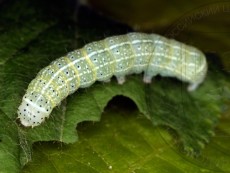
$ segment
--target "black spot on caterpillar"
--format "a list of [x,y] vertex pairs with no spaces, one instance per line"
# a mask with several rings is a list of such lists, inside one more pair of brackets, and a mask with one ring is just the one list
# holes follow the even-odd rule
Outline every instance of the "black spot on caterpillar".
[[96,81],[108,81],[112,76],[116,76],[119,84],[123,84],[125,81],[125,75],[144,72],[144,83],[150,83],[152,78],[157,75],[175,77],[181,80],[189,83],[188,90],[190,91],[195,90],[200,83],[202,83],[206,75],[207,69],[207,64],[206,59],[203,53],[194,47],[186,45],[175,40],[169,39],[159,35],[154,34],[134,33],[129,33],[124,35],[109,37],[103,40],[94,42],[87,44],[82,48],[71,52],[64,56],[52,62],[51,64],[40,71],[35,79],[30,83],[26,92],[18,109],[18,116],[21,122],[25,126],[35,126],[40,125],[51,112],[64,98],[73,93],[79,88],[83,88],[88,87]]

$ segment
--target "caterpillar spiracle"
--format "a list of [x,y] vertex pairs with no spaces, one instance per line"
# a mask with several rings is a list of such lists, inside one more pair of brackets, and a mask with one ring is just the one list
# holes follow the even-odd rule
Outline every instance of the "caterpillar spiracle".
[[123,84],[125,81],[125,75],[144,72],[143,82],[150,83],[152,78],[157,75],[175,77],[185,82],[189,82],[188,90],[190,91],[195,90],[200,83],[202,83],[206,75],[207,69],[207,62],[204,54],[196,48],[179,42],[175,40],[166,38],[162,36],[154,34],[134,33],[136,32],[123,35],[108,37],[103,40],[94,42],[87,44],[81,49],[75,50],[60,58],[54,61],[49,65],[41,70],[37,75],[35,79],[31,81],[18,109],[18,117],[24,126],[38,126],[49,116],[54,107],[56,107],[64,98],[73,93],[79,88],[83,88],[88,87],[96,81],[109,81],[112,76],[116,77],[119,84]]

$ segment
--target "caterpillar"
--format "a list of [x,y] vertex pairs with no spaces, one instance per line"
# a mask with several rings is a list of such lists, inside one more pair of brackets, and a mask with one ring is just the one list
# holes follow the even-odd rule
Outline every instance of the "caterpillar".
[[207,69],[207,62],[204,54],[196,48],[177,41],[172,39],[168,39],[160,35],[154,34],[137,33],[133,32],[124,35],[108,37],[103,40],[90,43],[85,45],[83,48],[70,52],[66,55],[54,61],[49,65],[41,70],[29,85],[25,95],[23,96],[21,104],[18,109],[18,117],[24,126],[30,126],[34,127],[39,125],[49,116],[52,111],[64,98],[73,93],[79,88],[83,88],[88,87],[96,81],[109,81],[112,76],[116,77],[119,84],[123,84],[125,81],[125,76],[133,73],[138,74],[144,72],[144,76],[143,81],[146,83],[151,83],[152,77],[157,75],[175,77],[182,81],[189,82],[188,91],[193,91],[202,83],[206,75]]

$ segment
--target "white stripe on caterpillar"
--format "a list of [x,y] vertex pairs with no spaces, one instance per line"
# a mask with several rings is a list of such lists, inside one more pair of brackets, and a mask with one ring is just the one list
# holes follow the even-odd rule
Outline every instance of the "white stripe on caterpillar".
[[194,47],[186,45],[175,40],[167,39],[161,36],[155,34],[133,33],[129,33],[129,34],[117,36],[109,37],[103,40],[86,44],[83,48],[73,51],[62,57],[52,62],[51,64],[40,71],[35,79],[30,83],[26,92],[18,109],[18,117],[24,126],[32,126],[32,127],[40,125],[56,106],[66,97],[74,92],[79,88],[84,88],[93,84],[96,80],[101,81],[109,81],[112,76],[116,76],[119,84],[125,83],[125,75],[144,72],[144,82],[150,83],[152,78],[157,75],[175,77],[190,84],[187,89],[190,91],[195,90],[199,84],[203,82],[207,71],[207,63],[204,54]]

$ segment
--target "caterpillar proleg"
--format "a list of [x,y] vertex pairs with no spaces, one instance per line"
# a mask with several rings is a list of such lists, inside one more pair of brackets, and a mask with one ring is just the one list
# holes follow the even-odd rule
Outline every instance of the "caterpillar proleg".
[[157,75],[175,77],[185,82],[189,82],[188,90],[191,91],[196,89],[203,81],[206,75],[207,69],[207,62],[204,54],[195,47],[189,46],[172,39],[168,39],[162,36],[154,34],[134,33],[129,33],[124,35],[108,37],[103,40],[94,42],[87,44],[81,49],[75,50],[60,58],[54,61],[48,66],[44,68],[39,72],[34,80],[30,83],[26,92],[18,109],[18,117],[24,126],[38,126],[49,116],[54,107],[56,107],[64,98],[73,93],[79,88],[83,88],[88,87],[96,81],[109,81],[112,76],[116,77],[119,84],[123,84],[125,81],[125,76],[133,73],[138,74],[144,72],[144,77],[143,81],[146,83],[151,83],[151,78]]

